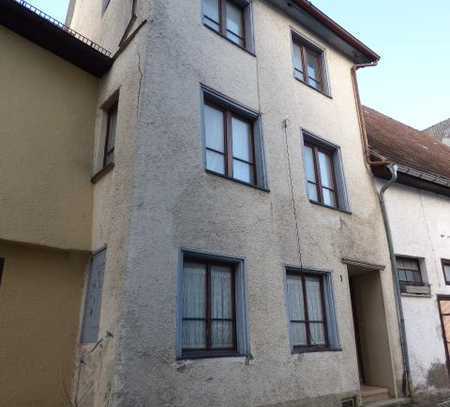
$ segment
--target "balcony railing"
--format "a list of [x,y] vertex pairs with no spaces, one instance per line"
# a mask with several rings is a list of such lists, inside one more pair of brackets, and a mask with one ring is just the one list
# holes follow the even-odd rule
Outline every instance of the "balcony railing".
[[83,35],[67,26],[46,13],[24,0],[14,0],[14,1],[50,23],[69,34],[80,41],[102,54],[106,56],[111,57],[111,52],[101,46]]

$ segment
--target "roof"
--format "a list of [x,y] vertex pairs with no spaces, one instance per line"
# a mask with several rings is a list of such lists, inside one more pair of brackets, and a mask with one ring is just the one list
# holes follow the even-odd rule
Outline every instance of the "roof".
[[438,138],[441,142],[442,141],[447,138],[450,138],[450,119],[447,119],[428,128],[422,131],[425,133],[427,133],[433,136]]
[[97,77],[103,76],[110,68],[113,62],[110,52],[92,41],[61,23],[23,0],[0,0],[0,24],[60,57]]
[[396,163],[400,165],[400,172],[416,178],[443,186],[450,189],[450,147],[442,143],[435,138],[368,107],[363,107],[369,145],[370,150],[374,155]]
[[327,42],[346,55],[357,64],[375,62],[379,60],[380,56],[337,23],[310,2],[306,0],[269,0],[274,4],[285,11],[289,15],[296,20],[306,28]]

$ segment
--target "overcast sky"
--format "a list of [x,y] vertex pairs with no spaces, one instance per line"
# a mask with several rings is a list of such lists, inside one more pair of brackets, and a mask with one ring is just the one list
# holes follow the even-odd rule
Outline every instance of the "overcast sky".
[[[362,0],[312,0],[314,4],[382,56],[379,67],[365,69],[359,74],[361,95],[364,103],[414,127],[422,129],[450,117],[450,5],[448,0],[432,0],[428,2],[405,0]],[[63,22],[64,21],[68,0],[27,0]]]

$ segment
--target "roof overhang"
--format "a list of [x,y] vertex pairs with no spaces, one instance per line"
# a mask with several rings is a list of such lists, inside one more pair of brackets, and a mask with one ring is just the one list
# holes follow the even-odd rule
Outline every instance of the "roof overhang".
[[271,3],[281,9],[300,24],[352,60],[356,64],[361,64],[375,62],[379,60],[380,56],[343,28],[311,3],[305,0],[267,0]]
[[97,77],[101,77],[109,70],[113,63],[110,53],[87,38],[65,26],[44,13],[25,2],[18,0],[0,0],[0,24],[71,63]]
[[[398,176],[397,183],[442,195],[450,197],[450,179],[441,176],[418,170],[407,165],[399,163],[397,163],[398,167]],[[387,180],[391,178],[391,174],[385,166],[380,166],[372,165],[372,173],[377,177]],[[382,156],[372,150],[371,153],[374,157],[381,158]],[[383,159],[388,160],[390,159],[383,156]]]

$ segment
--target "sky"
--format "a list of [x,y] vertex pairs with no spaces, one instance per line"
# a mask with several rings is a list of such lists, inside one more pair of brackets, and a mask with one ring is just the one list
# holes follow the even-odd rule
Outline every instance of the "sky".
[[[450,117],[450,3],[446,0],[431,0],[427,2],[415,0],[312,0],[314,4],[380,55],[382,59],[377,67],[364,69],[359,72],[360,90],[363,103],[420,130],[437,123]],[[64,21],[68,0],[27,0],[32,4],[58,19]]]

